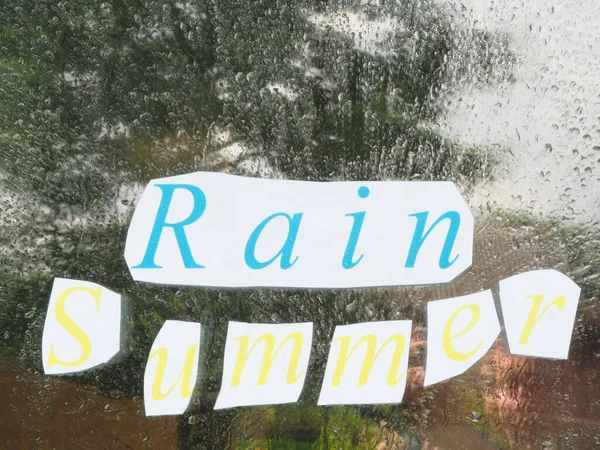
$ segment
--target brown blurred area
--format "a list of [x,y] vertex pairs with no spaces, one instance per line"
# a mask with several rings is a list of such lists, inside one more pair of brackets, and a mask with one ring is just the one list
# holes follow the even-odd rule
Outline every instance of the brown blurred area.
[[9,366],[5,361],[0,366],[0,433],[1,439],[0,448],[8,450],[27,449],[51,450],[114,449],[152,449],[163,450],[177,448],[178,444],[177,417],[145,417],[142,398],[120,398],[117,392],[113,396],[97,394],[97,388],[75,384],[64,377],[54,377],[25,373]]

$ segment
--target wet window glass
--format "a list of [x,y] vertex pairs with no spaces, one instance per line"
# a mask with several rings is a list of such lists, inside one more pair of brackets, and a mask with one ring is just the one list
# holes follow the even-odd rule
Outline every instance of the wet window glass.
[[[256,0],[156,1],[152,0],[70,1],[12,0],[0,4],[0,405],[0,447],[8,449],[448,449],[600,449],[599,359],[600,355],[600,242],[598,238],[600,189],[599,6],[594,0],[545,2],[453,0]],[[149,180],[200,171],[225,173],[248,177],[313,181],[447,181],[455,184],[475,217],[473,265],[450,283],[422,286],[348,289],[214,288],[163,285],[134,281],[124,258],[126,235],[136,206]],[[429,302],[492,289],[496,300],[500,280],[536,269],[555,269],[582,287],[567,360],[511,355],[504,328],[489,351],[463,374],[425,388]],[[297,403],[214,410],[221,383],[227,329],[230,322],[273,324],[314,322],[312,348],[304,386]],[[413,321],[405,396],[400,404],[317,406],[335,326],[391,320]],[[42,360],[42,338],[53,282],[57,277],[96,283],[122,296],[120,352],[106,364],[68,375],[45,375]],[[144,373],[152,344],[166,320],[198,322],[203,328],[196,386],[185,414],[147,417],[143,406]]]

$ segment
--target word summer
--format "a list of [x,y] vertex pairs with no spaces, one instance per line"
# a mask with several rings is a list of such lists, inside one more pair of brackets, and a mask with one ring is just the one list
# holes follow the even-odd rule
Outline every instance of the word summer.
[[197,172],[184,175],[151,181],[143,192],[133,216],[126,241],[125,258],[134,280],[165,284],[231,287],[269,286],[276,287],[329,288],[414,285],[450,282],[472,264],[474,221],[472,214],[454,184],[449,182],[314,182],[247,178],[217,173]]
[[[222,386],[215,405],[216,409],[240,406],[292,403],[297,401],[304,385],[312,346],[313,323],[263,324],[229,322],[223,364]],[[318,404],[325,405],[398,403],[402,401],[406,385],[412,323],[408,319],[337,326],[333,335]],[[63,374],[81,371],[109,362],[120,350],[121,296],[95,283],[57,278],[54,282],[45,322],[42,343],[43,366],[46,374]],[[499,293],[506,338],[512,354],[559,359],[567,359],[581,289],[566,276],[554,270],[540,270],[520,274],[500,281]],[[491,289],[465,296],[429,302],[427,308],[427,347],[425,385],[431,385],[462,374],[485,355],[500,334],[501,328]],[[197,382],[202,325],[198,323],[166,320],[150,350],[144,378],[144,402],[147,415],[172,415],[185,413]]]

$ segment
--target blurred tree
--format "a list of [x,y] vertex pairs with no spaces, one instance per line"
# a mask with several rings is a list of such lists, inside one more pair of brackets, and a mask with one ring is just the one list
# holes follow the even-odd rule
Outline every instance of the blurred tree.
[[[335,325],[398,318],[413,311],[384,291],[335,292],[275,290],[229,291],[152,286],[132,282],[122,258],[127,219],[139,188],[153,178],[201,170],[221,170],[221,143],[214,135],[230,133],[225,141],[241,143],[245,149],[228,171],[256,176],[259,161],[277,176],[311,180],[390,179],[454,180],[465,184],[486,176],[486,155],[456,145],[436,131],[432,124],[443,111],[442,95],[455,78],[466,75],[490,81],[491,66],[511,67],[512,58],[501,38],[459,28],[434,3],[412,0],[357,6],[344,1],[292,0],[159,2],[138,0],[74,1],[13,0],[0,4],[0,171],[4,214],[1,222],[0,315],[4,354],[18,355],[26,368],[40,370],[41,335],[52,278],[58,276],[98,282],[125,296],[123,353],[106,367],[72,377],[76,380],[97,385],[104,391],[119,389],[126,395],[140,394],[147,353],[158,329],[166,319],[201,321],[207,330],[202,379],[190,414],[203,414],[202,431],[185,417],[181,421],[184,448],[224,448],[233,413],[210,411],[220,384],[220,367],[228,320],[264,322],[313,321],[316,327],[310,374],[302,401],[315,404],[328,346]],[[367,408],[359,411],[378,419],[382,410]]]

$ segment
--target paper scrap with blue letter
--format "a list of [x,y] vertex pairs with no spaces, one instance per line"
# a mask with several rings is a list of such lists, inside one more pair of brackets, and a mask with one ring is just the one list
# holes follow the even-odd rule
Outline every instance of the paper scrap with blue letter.
[[333,288],[414,285],[450,282],[472,265],[474,222],[472,214],[454,184],[450,182],[312,182],[247,178],[217,173],[197,172],[190,174],[154,180],[147,186],[136,208],[127,237],[125,257],[134,280],[164,284],[230,287],[284,287]]

